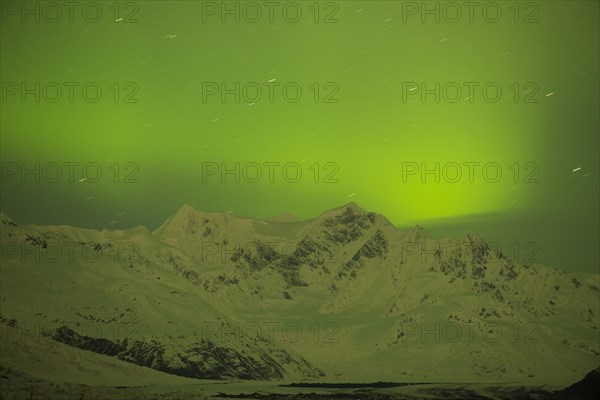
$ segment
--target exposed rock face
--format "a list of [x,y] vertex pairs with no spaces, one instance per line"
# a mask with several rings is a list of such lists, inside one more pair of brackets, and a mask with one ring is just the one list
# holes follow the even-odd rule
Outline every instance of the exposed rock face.
[[125,340],[114,342],[107,339],[84,336],[80,335],[68,327],[62,326],[50,335],[55,340],[85,350],[116,357],[122,360],[161,371],[185,377],[207,379],[226,379],[263,380],[284,379],[288,364],[293,364],[295,368],[299,369],[308,377],[316,378],[322,376],[322,372],[312,367],[307,361],[302,359],[296,360],[283,350],[263,351],[254,356],[245,354],[231,348],[219,346],[209,340],[204,339],[172,354],[175,346],[169,348],[168,338],[152,338],[145,340]]
[[[383,216],[363,211],[354,203],[307,221],[265,221],[214,213],[201,213],[186,205],[152,233],[138,228],[127,231],[95,231],[62,226],[17,226],[2,216],[2,323],[9,327],[31,326],[37,322],[56,324],[50,335],[56,342],[177,375],[197,378],[267,380],[358,374],[346,365],[369,365],[361,374],[395,377],[411,365],[411,377],[434,380],[446,371],[463,374],[458,379],[516,380],[567,374],[578,378],[597,364],[600,305],[597,300],[600,287],[598,276],[578,277],[537,264],[529,266],[515,262],[474,234],[457,241],[431,239],[420,226],[409,230],[397,230]],[[55,261],[47,256],[58,244],[74,251]],[[94,337],[77,327],[90,323],[100,324]],[[122,328],[133,324],[140,328],[123,335]],[[456,340],[448,336],[451,332],[463,332]],[[233,340],[221,331],[235,332]],[[425,361],[434,359],[437,370]],[[454,368],[458,361],[464,368]]]

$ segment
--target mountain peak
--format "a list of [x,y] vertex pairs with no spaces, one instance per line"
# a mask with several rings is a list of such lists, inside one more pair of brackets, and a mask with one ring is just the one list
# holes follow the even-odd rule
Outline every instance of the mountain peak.
[[183,213],[195,212],[196,211],[195,208],[190,205],[186,203],[182,205],[176,213],[176,214]]
[[340,211],[345,212],[350,211],[350,212],[359,214],[361,213],[365,213],[367,212],[356,203],[354,202],[350,202],[340,207],[334,209],[331,211]]
[[0,212],[0,225],[6,225],[13,226],[17,226],[17,225],[9,216],[2,212]]
[[188,231],[192,230],[195,225],[197,225],[198,216],[199,212],[190,205],[186,203],[177,210],[174,214],[167,218],[165,222],[157,229],[153,232],[155,233],[164,231],[169,230]]
[[350,202],[345,205],[344,206],[344,207],[349,208],[351,208],[355,210],[359,210],[364,211],[356,202]]
[[431,238],[424,229],[423,227],[417,224],[412,228],[408,231],[408,238],[410,242],[419,242],[422,240]]
[[267,219],[267,221],[276,222],[293,222],[298,220],[294,215],[288,212],[283,212],[271,218]]
[[363,209],[355,202],[351,202],[342,206],[331,209],[321,214],[318,218],[329,218],[348,214],[363,215],[369,214]]
[[465,236],[464,240],[468,241],[470,243],[476,244],[485,243],[485,240],[477,233],[467,233]]

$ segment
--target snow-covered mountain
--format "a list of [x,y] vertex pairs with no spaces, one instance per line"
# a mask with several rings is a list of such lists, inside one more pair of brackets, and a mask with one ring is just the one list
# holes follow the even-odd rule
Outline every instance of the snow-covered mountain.
[[14,355],[25,345],[49,340],[112,357],[116,361],[147,367],[173,375],[206,379],[363,381],[534,382],[575,382],[599,364],[599,276],[578,277],[540,265],[519,265],[474,234],[457,241],[430,238],[420,226],[409,230],[396,229],[384,216],[364,211],[352,203],[302,222],[286,215],[268,220],[237,217],[229,214],[199,212],[186,204],[152,233],[142,226],[127,230],[93,230],[62,226],[18,225],[2,213],[1,222],[0,310],[3,330],[1,365],[23,370],[26,361]]

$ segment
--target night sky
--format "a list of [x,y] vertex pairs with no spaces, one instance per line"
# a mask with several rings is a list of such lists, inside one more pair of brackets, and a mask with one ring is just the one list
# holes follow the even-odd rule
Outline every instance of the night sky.
[[[305,219],[352,201],[368,210],[383,214],[398,227],[421,225],[434,237],[449,236],[459,238],[470,231],[503,245],[524,248],[533,242],[539,262],[577,272],[598,272],[599,212],[599,2],[593,1],[494,2],[483,12],[485,1],[474,10],[471,21],[465,7],[460,18],[443,2],[426,2],[432,8],[439,7],[439,21],[409,6],[421,7],[422,2],[379,1],[295,2],[282,11],[288,2],[278,2],[271,22],[264,2],[244,2],[154,1],[122,2],[99,1],[82,14],[83,1],[69,22],[66,7],[54,23],[55,10],[41,8],[38,15],[22,14],[23,2],[3,2],[0,36],[2,94],[0,119],[2,174],[1,209],[18,223],[63,224],[94,228],[123,229],[142,224],[154,229],[186,202],[201,211],[229,212],[234,215],[267,218],[286,211]],[[240,7],[238,23],[235,14],[221,16],[222,7]],[[421,176],[422,167],[434,170],[439,165],[439,183],[434,173]],[[234,171],[238,162],[240,173],[221,176],[223,166]],[[257,6],[262,9],[263,16],[253,23]],[[102,11],[97,22],[92,22],[96,8]],[[231,93],[222,98],[222,82]],[[499,4],[502,15],[494,21]],[[455,180],[458,165],[463,174]],[[57,164],[62,174],[55,180]],[[21,175],[25,167],[35,172]],[[299,86],[303,96],[295,98]]]

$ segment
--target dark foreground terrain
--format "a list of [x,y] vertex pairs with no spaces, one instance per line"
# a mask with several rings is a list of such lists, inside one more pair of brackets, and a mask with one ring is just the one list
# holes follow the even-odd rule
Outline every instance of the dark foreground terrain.
[[[595,399],[600,398],[599,381],[599,370],[592,371],[582,380],[560,391],[552,392],[536,388],[494,386],[486,387],[469,387],[462,385],[432,387],[426,384],[397,384],[385,383],[353,385],[360,388],[340,388],[341,384],[317,384],[318,388],[310,388],[310,384],[282,385],[293,390],[294,385],[298,390],[306,390],[306,393],[278,393],[254,392],[233,394],[219,392],[209,395],[191,391],[184,391],[156,393],[149,387],[115,387],[60,383],[54,383],[33,378],[0,366],[0,400],[97,400],[118,399],[163,400],[172,399],[179,400],[234,399],[285,400],[402,400],[426,399],[433,400],[523,400],[529,399],[548,400],[562,400]],[[405,389],[409,387],[413,388],[405,393],[392,392],[401,386]]]

